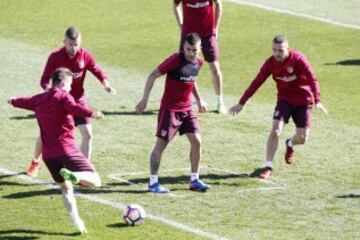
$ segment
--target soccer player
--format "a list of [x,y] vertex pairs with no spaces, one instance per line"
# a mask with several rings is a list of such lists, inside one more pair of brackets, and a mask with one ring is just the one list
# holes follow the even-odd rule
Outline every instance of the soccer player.
[[[46,91],[48,91],[50,87],[49,82],[52,74],[54,70],[61,67],[65,67],[71,70],[74,75],[70,93],[74,98],[76,102],[86,105],[85,92],[83,86],[87,70],[89,71],[98,78],[107,93],[116,94],[116,90],[108,84],[107,77],[100,67],[97,64],[91,53],[86,49],[81,47],[81,32],[75,27],[70,27],[65,31],[64,47],[63,47],[52,52],[48,58],[46,65],[41,78],[41,87]],[[91,156],[92,142],[92,131],[91,118],[74,115],[75,124],[79,129],[82,136],[81,151],[90,161]],[[38,171],[41,152],[41,141],[39,137],[36,143],[34,155],[31,163],[28,169],[27,174],[34,177],[37,175]]]
[[206,191],[209,187],[199,179],[199,169],[201,154],[201,140],[199,123],[195,114],[192,108],[191,99],[191,93],[196,100],[200,112],[206,112],[206,107],[201,98],[195,80],[204,61],[198,57],[201,44],[201,39],[197,34],[191,33],[185,37],[183,52],[175,53],[158,66],[148,77],[145,86],[142,98],[137,105],[135,109],[137,113],[142,113],[145,109],[147,105],[149,96],[155,80],[163,74],[167,74],[166,78],[165,87],[158,117],[158,123],[156,136],[157,140],[150,156],[150,174],[149,191],[157,193],[167,193],[169,190],[159,185],[158,178],[158,171],[160,164],[162,154],[168,144],[178,132],[186,135],[191,145],[190,153],[191,169],[191,174],[189,186],[190,190]]
[[[190,33],[197,33],[201,38],[202,51],[205,59],[208,63],[212,74],[216,97],[217,104],[216,111],[221,114],[226,114],[227,110],[223,102],[222,94],[223,82],[222,73],[220,69],[219,58],[219,53],[217,40],[220,20],[222,12],[222,4],[221,0],[174,0],[174,13],[180,28],[181,33],[180,50],[182,50],[185,36]],[[180,2],[182,6],[182,11],[180,8]]]
[[271,75],[276,83],[277,91],[277,103],[274,111],[272,128],[268,138],[265,164],[259,175],[260,178],[267,179],[271,174],[273,167],[273,161],[275,153],[278,147],[278,140],[285,123],[287,123],[291,116],[296,126],[296,131],[294,135],[286,140],[285,145],[286,145],[285,162],[290,165],[294,160],[294,146],[304,144],[308,138],[310,129],[311,111],[314,102],[316,108],[327,114],[327,111],[320,100],[320,90],[317,78],[312,67],[304,55],[300,52],[293,50],[289,50],[289,46],[287,38],[283,35],[279,35],[274,37],[272,44],[273,51],[273,55],[267,59],[261,68],[258,74],[244,93],[237,104],[230,109],[230,113],[234,115],[240,112],[247,101],[267,79]]
[[73,115],[96,118],[103,118],[102,112],[94,112],[81,103],[76,103],[73,98],[69,93],[72,80],[72,74],[67,68],[59,68],[54,71],[52,75],[52,88],[48,87],[48,91],[31,97],[10,98],[7,102],[15,107],[34,111],[40,130],[43,155],[43,159],[55,182],[60,186],[65,207],[70,215],[76,228],[76,232],[80,234],[86,233],[86,229],[84,224],[79,215],[73,190],[73,184],[80,184],[86,187],[99,187],[101,184],[101,180],[94,167],[78,148],[76,144],[73,131],[74,127]]

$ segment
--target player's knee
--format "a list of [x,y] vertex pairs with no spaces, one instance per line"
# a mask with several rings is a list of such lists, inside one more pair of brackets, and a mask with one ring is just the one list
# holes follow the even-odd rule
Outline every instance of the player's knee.
[[82,138],[84,142],[85,141],[88,142],[92,140],[93,135],[92,132],[88,131],[84,131],[82,134]]
[[73,190],[72,185],[66,184],[66,182],[60,184],[59,183],[60,187],[62,193],[67,195],[67,194]]
[[308,138],[308,135],[304,134],[299,135],[297,137],[299,145],[300,144],[305,144]]
[[270,133],[270,138],[278,138],[281,134],[281,130],[277,128],[273,128]]

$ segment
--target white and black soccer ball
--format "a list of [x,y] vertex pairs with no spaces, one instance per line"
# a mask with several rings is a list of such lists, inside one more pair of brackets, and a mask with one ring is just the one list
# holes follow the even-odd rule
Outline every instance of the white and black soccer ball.
[[143,223],[145,219],[145,213],[144,209],[140,206],[135,204],[130,204],[132,205],[128,205],[123,208],[123,217],[126,223],[131,226],[135,226],[139,225]]

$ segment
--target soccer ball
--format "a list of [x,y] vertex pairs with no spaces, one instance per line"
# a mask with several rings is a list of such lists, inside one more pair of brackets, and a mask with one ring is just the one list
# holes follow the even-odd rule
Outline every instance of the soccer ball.
[[140,206],[135,204],[130,204],[132,205],[128,205],[123,208],[123,217],[125,221],[128,225],[133,226],[139,225],[144,222],[145,217],[145,213],[144,209]]

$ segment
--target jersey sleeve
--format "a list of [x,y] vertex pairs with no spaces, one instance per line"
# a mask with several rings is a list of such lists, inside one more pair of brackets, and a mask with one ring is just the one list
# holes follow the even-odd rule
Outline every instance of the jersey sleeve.
[[87,69],[88,70],[102,83],[107,79],[107,77],[103,70],[100,67],[96,62],[95,58],[93,56],[89,51],[85,50],[85,53],[84,53],[87,60],[88,60]]
[[178,4],[182,1],[180,0],[174,0],[172,1],[176,4]]
[[158,70],[159,70],[161,74],[165,74],[171,72],[171,71],[176,69],[178,66],[180,62],[180,59],[179,54],[174,54],[168,58],[158,66]]
[[248,88],[245,91],[239,101],[240,104],[243,105],[247,102],[249,98],[251,98],[263,83],[264,83],[271,73],[271,58],[268,58],[262,66],[259,72]]
[[315,103],[320,102],[320,90],[317,78],[315,73],[311,65],[305,56],[301,54],[299,58],[299,65],[300,69],[302,72],[310,82],[311,91],[312,91],[315,101]]
[[18,108],[34,111],[36,106],[36,96],[31,96],[33,97],[20,97],[12,99],[10,103],[15,107]]
[[79,103],[76,103],[74,99],[70,94],[67,94],[63,96],[62,101],[64,107],[67,112],[72,115],[76,115],[86,117],[91,117],[93,111],[85,106]]
[[44,90],[50,88],[50,82],[51,76],[54,70],[55,70],[54,63],[54,59],[53,54],[50,54],[46,63],[45,66],[41,79],[40,84],[41,86]]

